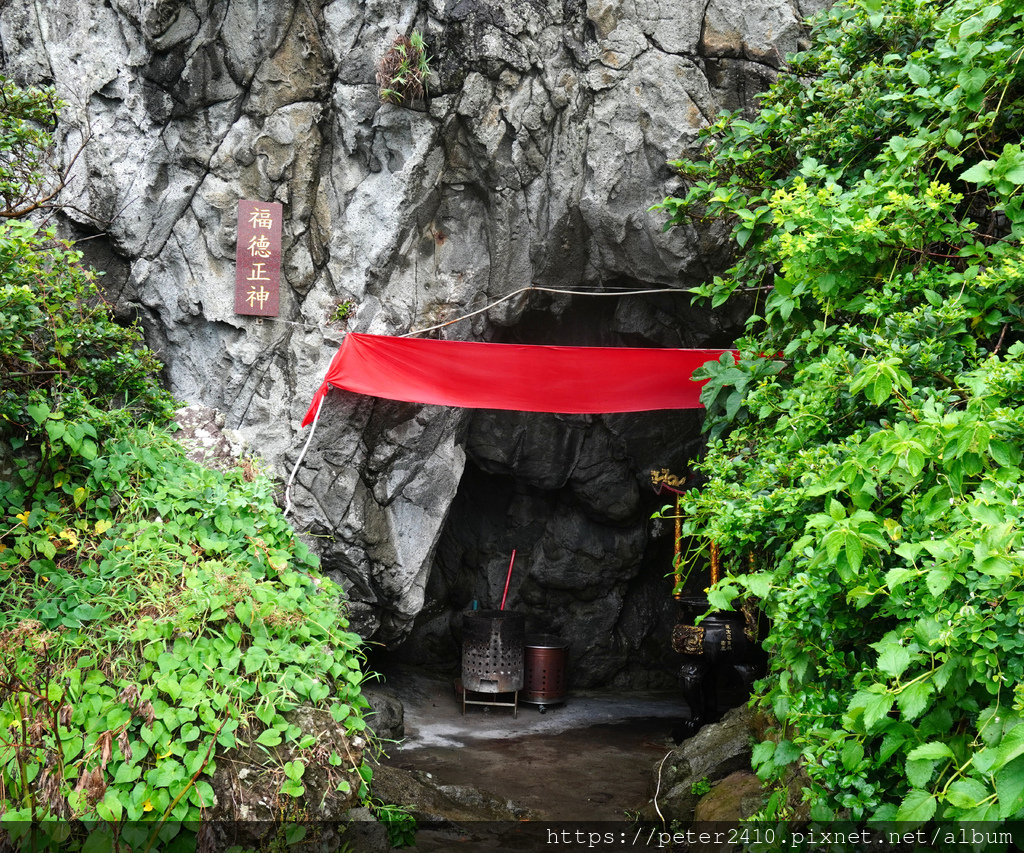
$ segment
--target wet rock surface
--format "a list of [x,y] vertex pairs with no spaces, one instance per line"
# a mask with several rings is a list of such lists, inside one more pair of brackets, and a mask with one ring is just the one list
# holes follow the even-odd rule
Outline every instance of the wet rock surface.
[[651,801],[641,809],[641,816],[648,821],[662,820],[687,825],[693,821],[696,808],[703,795],[700,791],[703,785],[714,785],[734,773],[749,772],[754,730],[753,712],[744,705],[728,711],[720,722],[706,725],[666,756],[654,769],[650,776]]
[[362,695],[369,703],[370,707],[367,713],[367,723],[376,738],[383,742],[396,741],[405,737],[404,706],[394,689],[383,685],[370,683],[362,686]]
[[190,460],[216,470],[227,471],[238,466],[250,451],[244,436],[233,430],[226,429],[226,419],[223,413],[206,406],[195,404],[178,409],[173,416],[178,428],[173,437],[181,444]]
[[[140,320],[175,396],[213,408],[285,477],[307,435],[298,424],[345,331],[397,334],[451,320],[528,285],[628,291],[657,287],[679,292],[586,300],[566,294],[526,293],[438,334],[500,342],[705,347],[728,345],[743,307],[715,313],[693,307],[683,291],[728,262],[722,229],[662,229],[663,215],[648,208],[681,186],[667,161],[693,151],[697,130],[723,108],[748,108],[804,36],[800,20],[818,0],[696,0],[670,4],[644,0],[417,0],[319,0],[298,4],[234,0],[52,0],[10,0],[0,7],[0,68],[20,83],[53,84],[67,105],[59,130],[65,163],[85,144],[72,170],[65,227],[105,275],[103,282],[118,317]],[[651,531],[647,466],[683,468],[699,449],[696,418],[674,414],[573,419],[478,413],[378,400],[333,391],[294,488],[295,519],[353,601],[353,627],[380,642],[451,654],[453,614],[471,598],[493,598],[511,547],[518,548],[526,572],[513,589],[513,603],[531,610],[534,629],[572,634],[576,683],[666,684],[664,652],[672,616],[664,594],[671,543]],[[263,321],[233,313],[237,205],[240,197],[284,204],[281,316]],[[379,103],[374,64],[396,35],[422,31],[434,66],[427,100],[401,107]],[[345,323],[330,319],[343,301],[356,307]]]

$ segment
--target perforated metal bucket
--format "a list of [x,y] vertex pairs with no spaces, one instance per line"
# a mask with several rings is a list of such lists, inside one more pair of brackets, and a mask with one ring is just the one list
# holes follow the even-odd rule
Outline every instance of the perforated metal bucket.
[[566,669],[569,642],[556,636],[531,634],[525,638],[525,684],[524,691],[520,698],[524,702],[543,705],[562,703],[566,693]]
[[524,677],[524,653],[525,615],[508,611],[479,610],[465,612],[463,623],[462,681],[464,689],[476,692],[500,693],[517,691],[522,688]]

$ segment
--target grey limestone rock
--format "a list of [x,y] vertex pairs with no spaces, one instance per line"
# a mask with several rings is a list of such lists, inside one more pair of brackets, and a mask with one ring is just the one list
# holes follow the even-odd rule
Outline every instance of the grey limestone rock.
[[183,446],[190,460],[218,470],[225,471],[237,467],[248,453],[248,443],[243,435],[225,427],[226,420],[223,413],[199,404],[194,404],[175,411],[174,419],[179,428],[175,435],[176,440]]
[[[165,360],[165,381],[177,397],[215,410],[286,478],[307,435],[299,423],[346,329],[329,318],[340,301],[355,303],[347,330],[397,335],[451,320],[529,285],[571,288],[676,289],[679,293],[607,299],[608,312],[583,310],[583,299],[527,293],[437,334],[478,340],[712,347],[730,341],[738,315],[694,309],[683,291],[729,260],[721,230],[669,229],[650,207],[681,186],[667,162],[693,152],[697,130],[723,108],[748,108],[804,36],[797,0],[316,0],[294,4],[241,0],[9,0],[0,6],[0,71],[25,84],[53,83],[66,103],[59,140],[67,163],[82,144],[66,194],[65,227],[106,275],[104,283],[118,316],[141,321],[148,343]],[[515,589],[522,603],[551,596],[534,619],[542,629],[572,629],[581,679],[630,678],[626,659],[672,620],[643,606],[667,570],[667,554],[655,558],[646,520],[652,498],[641,499],[646,465],[684,464],[694,451],[696,420],[674,414],[581,420],[480,413],[381,401],[333,391],[294,488],[295,524],[310,535],[328,573],[346,585],[360,632],[395,647],[422,625],[449,624],[455,607],[497,585],[501,564],[524,530],[537,535],[523,561],[530,574]],[[234,314],[236,203],[242,198],[281,202],[285,211],[280,316],[264,320]],[[426,99],[403,107],[380,103],[374,65],[397,35],[422,31],[433,63]],[[465,468],[501,498],[471,535]],[[451,644],[447,628],[433,638]]]

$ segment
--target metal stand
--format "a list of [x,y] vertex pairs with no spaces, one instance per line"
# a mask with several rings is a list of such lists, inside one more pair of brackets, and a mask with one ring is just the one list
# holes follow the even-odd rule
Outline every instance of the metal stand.
[[[513,718],[517,718],[518,712],[518,690],[510,692],[514,700],[510,702],[497,701],[497,697],[502,696],[507,696],[509,693],[488,693],[477,691],[468,691],[460,684],[456,687],[461,687],[462,705],[462,713],[465,717],[467,705],[476,705],[506,707],[512,707],[514,710]],[[478,698],[469,699],[470,693],[475,697],[492,696],[496,699],[487,700]]]

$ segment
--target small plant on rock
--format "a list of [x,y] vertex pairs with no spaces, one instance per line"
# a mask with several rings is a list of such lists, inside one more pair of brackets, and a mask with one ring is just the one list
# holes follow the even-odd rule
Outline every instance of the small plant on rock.
[[702,797],[709,793],[712,789],[712,785],[707,776],[698,781],[691,784],[691,793],[696,796]]
[[430,73],[430,58],[427,54],[422,34],[414,31],[410,36],[398,36],[378,62],[376,77],[381,102],[401,105],[420,98],[425,98],[427,93],[427,79]]
[[345,300],[338,303],[329,315],[329,322],[340,323],[346,323],[354,314],[356,307],[355,303],[351,300]]
[[394,848],[410,847],[415,845],[415,838],[417,827],[416,819],[404,806],[385,803],[381,801],[372,801],[371,809],[379,821],[384,825],[387,830],[390,842]]

